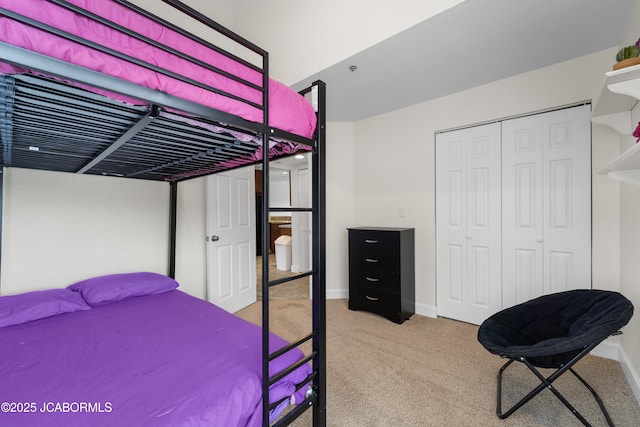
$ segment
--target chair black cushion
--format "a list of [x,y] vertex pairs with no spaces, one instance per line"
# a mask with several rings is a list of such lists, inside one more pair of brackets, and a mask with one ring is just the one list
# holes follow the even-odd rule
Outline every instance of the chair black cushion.
[[515,358],[524,357],[535,366],[545,368],[559,368],[590,344],[602,341],[628,323],[633,313],[633,304],[618,292],[585,289],[567,291],[546,295],[506,309],[493,315],[483,322],[478,331],[478,341],[490,352],[504,357]]

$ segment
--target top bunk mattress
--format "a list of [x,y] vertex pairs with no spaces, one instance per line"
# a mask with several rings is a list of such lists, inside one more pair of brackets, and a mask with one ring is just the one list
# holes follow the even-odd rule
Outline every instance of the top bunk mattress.
[[[113,1],[72,0],[68,2],[124,27],[195,59],[196,63],[128,35],[53,3],[43,0],[0,0],[0,7],[82,38],[153,66],[149,69],[146,65],[139,65],[79,43],[7,17],[7,12],[0,11],[0,41],[99,72],[228,113],[252,122],[263,123],[262,93],[263,75],[257,68],[218,52]],[[316,125],[316,115],[310,103],[303,97],[282,83],[269,78],[269,126],[307,138],[312,138]],[[0,74],[26,73],[26,69],[6,63],[0,63]],[[109,93],[110,97],[132,104],[141,104],[140,100],[129,98],[125,95]],[[216,67],[216,71],[200,65],[197,61]],[[187,82],[172,77],[172,73],[186,78]]]

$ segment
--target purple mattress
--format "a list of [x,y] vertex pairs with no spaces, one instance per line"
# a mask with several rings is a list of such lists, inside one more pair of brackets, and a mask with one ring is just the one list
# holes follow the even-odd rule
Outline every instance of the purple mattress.
[[[262,412],[261,329],[211,304],[176,290],[163,293],[129,298],[0,328],[0,426],[18,426],[260,426]],[[290,396],[293,402],[302,402],[307,386],[296,392],[296,384],[303,382],[312,370],[306,364],[271,387],[271,401]],[[302,353],[297,348],[272,361],[271,372],[275,373],[302,357]],[[285,345],[284,340],[272,334],[270,342],[272,351]]]

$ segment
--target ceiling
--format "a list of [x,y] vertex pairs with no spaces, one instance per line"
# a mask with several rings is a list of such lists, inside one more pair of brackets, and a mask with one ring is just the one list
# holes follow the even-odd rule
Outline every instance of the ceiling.
[[[297,91],[320,79],[327,83],[327,120],[332,121],[356,121],[554,64],[586,55],[619,45],[633,6],[633,0],[468,0],[452,8],[311,76],[293,86]],[[356,71],[350,71],[352,65],[358,66]]]

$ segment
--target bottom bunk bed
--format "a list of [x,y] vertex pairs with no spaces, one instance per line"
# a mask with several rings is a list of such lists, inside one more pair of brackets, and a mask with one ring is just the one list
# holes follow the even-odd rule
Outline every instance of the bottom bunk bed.
[[[178,283],[172,279],[155,273],[131,273],[97,277],[73,284],[66,289],[54,289],[0,297],[0,394],[2,402],[0,425],[7,426],[260,426],[262,422],[262,349],[261,328],[206,302],[177,290]],[[270,371],[275,373],[292,364],[298,366],[270,387],[270,402],[281,402],[269,414],[272,421],[290,405],[302,402],[310,389],[311,369],[299,349],[295,348],[270,361]],[[269,342],[272,351],[285,347],[287,342],[272,333]]]

